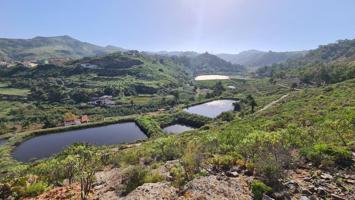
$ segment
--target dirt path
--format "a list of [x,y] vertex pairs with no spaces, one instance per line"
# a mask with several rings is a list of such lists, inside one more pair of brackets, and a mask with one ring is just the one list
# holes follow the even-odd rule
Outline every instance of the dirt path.
[[274,101],[273,101],[265,106],[261,109],[256,112],[257,113],[261,112],[265,110],[279,102],[285,98],[289,96],[289,94],[285,94],[287,95],[284,95],[278,99]]

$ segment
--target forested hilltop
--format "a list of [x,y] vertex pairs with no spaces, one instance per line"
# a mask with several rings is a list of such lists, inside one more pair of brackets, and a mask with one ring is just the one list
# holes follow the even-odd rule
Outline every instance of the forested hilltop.
[[[14,66],[0,68],[0,199],[170,199],[184,200],[191,199],[300,199],[304,200],[319,199],[353,199],[355,192],[354,164],[355,160],[355,64],[355,40],[345,40],[310,51],[302,58],[259,69],[256,74],[247,74],[249,78],[239,77],[246,74],[244,66],[232,64],[208,53],[196,55],[167,55],[128,51],[71,60],[61,64],[43,64],[33,67],[27,67],[19,63]],[[132,143],[97,146],[89,144],[74,144],[57,153],[41,160],[36,159],[23,162],[17,160],[14,152],[23,144],[35,138],[61,132],[128,122],[135,124],[145,137]],[[219,105],[222,100],[233,101],[228,111],[222,112],[214,118],[189,112],[189,108],[208,104],[201,111],[210,112],[208,107]],[[196,81],[193,76],[201,74],[221,74],[230,75],[229,79]],[[168,134],[164,128],[177,124],[189,126],[190,130],[177,134]],[[75,122],[80,119],[87,122],[80,125],[65,126],[67,122]],[[100,131],[102,138],[105,133]]]
[[249,51],[244,51],[237,54],[217,54],[217,56],[223,59],[232,63],[237,64],[243,65],[245,66],[251,71],[258,69],[258,68],[273,64],[276,64],[285,62],[289,60],[292,60],[300,58],[307,54],[307,51],[299,51],[281,52],[267,51],[269,52],[254,50],[247,50]]
[[355,77],[355,40],[341,40],[333,44],[323,45],[316,49],[309,51],[303,58],[292,60],[282,64],[276,64],[258,69],[257,74],[262,77],[281,77],[279,78],[288,77],[297,77],[302,80],[302,82],[310,84],[334,83]]

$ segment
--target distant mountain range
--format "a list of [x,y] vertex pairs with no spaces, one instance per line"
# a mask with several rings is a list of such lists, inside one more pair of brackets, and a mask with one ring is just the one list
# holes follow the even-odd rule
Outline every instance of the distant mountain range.
[[236,54],[217,54],[217,56],[221,58],[234,64],[238,64],[243,65],[250,69],[256,69],[261,67],[278,63],[281,63],[291,59],[297,59],[302,57],[306,55],[308,51],[297,51],[283,52],[279,52],[267,51],[269,52],[254,50],[249,50]]
[[58,36],[54,37],[37,37],[30,39],[12,39],[0,38],[0,60],[14,60],[18,61],[31,60],[35,60],[53,58],[79,58],[91,56],[103,55],[119,51],[124,51],[124,49],[117,47],[111,46],[103,47],[80,41],[69,36]]
[[[103,47],[85,42],[80,41],[69,36],[57,36],[55,37],[37,37],[30,39],[12,39],[0,38],[0,60],[13,61],[39,60],[53,58],[68,58],[79,59],[84,57],[101,56],[120,51],[128,51],[125,49],[121,48],[109,45],[110,46]],[[175,57],[175,60],[191,68],[192,73],[209,73],[214,71],[225,72],[231,72],[243,71],[242,66],[249,71],[253,71],[261,67],[276,64],[283,63],[290,60],[295,60],[304,58],[311,51],[301,51],[279,52],[267,51],[250,50],[235,54],[217,54],[216,56],[206,53],[202,54],[192,51],[170,51],[148,52],[141,52],[150,55],[158,55],[162,56]]]

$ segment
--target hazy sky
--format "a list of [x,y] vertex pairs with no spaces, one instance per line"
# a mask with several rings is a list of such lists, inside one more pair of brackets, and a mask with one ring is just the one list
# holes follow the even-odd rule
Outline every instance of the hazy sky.
[[355,0],[0,0],[0,37],[15,38],[31,38],[35,36],[46,36],[69,35],[80,40],[104,46],[110,44],[121,47],[132,49],[157,51],[162,50],[184,50],[207,51],[215,53],[222,52],[228,52],[235,53],[243,50],[254,49],[279,51],[308,49],[315,48],[320,44],[326,44],[341,39],[355,39]]

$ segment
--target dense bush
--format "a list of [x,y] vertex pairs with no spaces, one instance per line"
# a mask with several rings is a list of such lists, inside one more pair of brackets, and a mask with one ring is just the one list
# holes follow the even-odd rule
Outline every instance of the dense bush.
[[163,181],[164,179],[161,175],[154,173],[149,172],[148,170],[139,165],[135,166],[133,166],[129,168],[125,172],[123,176],[123,182],[122,182],[125,186],[124,190],[123,195],[127,195],[128,193],[132,191],[136,188],[144,184],[145,183],[153,183]]
[[214,155],[214,157],[209,159],[208,162],[214,166],[217,170],[228,170],[233,166],[236,164],[236,157],[234,157],[230,155]]
[[144,184],[144,177],[146,176],[147,172],[148,171],[140,166],[135,166],[128,169],[128,170],[125,174],[122,182],[125,186],[125,189],[123,194],[125,195],[132,191],[139,186]]
[[32,197],[36,196],[42,193],[48,189],[48,185],[46,183],[42,182],[37,182],[29,185],[25,188],[24,195],[22,196]]
[[162,129],[160,127],[151,117],[147,116],[143,116],[136,119],[136,121],[137,125],[143,130],[148,137],[155,137],[163,135]]
[[234,112],[232,111],[228,111],[230,112],[224,112],[219,115],[218,118],[222,120],[222,121],[226,121],[229,122],[233,120],[235,116]]
[[262,200],[263,196],[263,194],[264,194],[271,191],[272,189],[272,188],[266,185],[262,182],[258,180],[253,180],[251,184],[251,187],[253,195],[253,199],[256,200]]
[[211,121],[211,119],[200,115],[192,114],[184,112],[180,112],[175,115],[176,119],[176,122],[190,126],[199,128]]
[[183,147],[181,141],[177,140],[175,136],[173,135],[171,136],[163,137],[158,139],[155,141],[151,150],[151,155],[156,159],[154,160],[162,161],[173,160],[181,157],[181,156],[183,152]]
[[309,161],[313,162],[317,166],[321,165],[328,166],[332,166],[337,165],[341,167],[348,167],[352,165],[352,156],[351,151],[347,148],[346,147],[334,146],[326,144],[315,144],[315,145],[311,147],[305,148],[301,151],[301,154],[306,157]]

